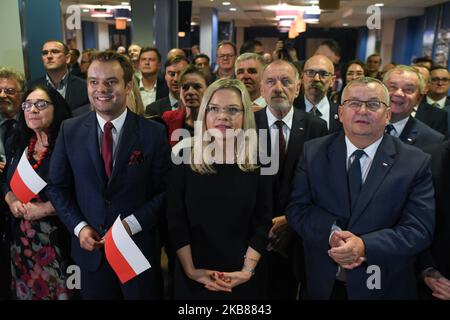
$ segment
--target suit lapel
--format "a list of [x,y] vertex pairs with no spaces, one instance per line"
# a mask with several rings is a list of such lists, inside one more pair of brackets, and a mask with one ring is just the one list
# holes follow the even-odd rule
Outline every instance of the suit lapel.
[[340,210],[342,207],[342,212],[344,212],[344,218],[348,221],[350,214],[350,200],[348,188],[348,184],[346,158],[346,146],[344,136],[343,132],[338,135],[334,141],[330,146],[328,150],[328,159],[330,171],[326,176],[334,177],[328,181],[333,185],[330,189],[336,193],[333,197],[340,200]]
[[412,145],[414,144],[417,138],[418,131],[416,125],[416,121],[414,118],[410,117],[409,118],[400,136],[399,135],[400,140],[401,140],[406,143]]
[[258,138],[261,138],[261,133],[265,131],[266,137],[266,144],[259,143],[259,148],[260,148],[259,152],[260,156],[263,155],[269,157],[270,157],[271,153],[271,141],[270,130],[268,126],[268,120],[266,111],[268,107],[266,107],[255,113],[255,119],[257,126],[258,130],[265,130],[263,131],[259,131],[258,134]]
[[97,120],[95,112],[91,112],[87,118],[84,124],[86,128],[87,132],[87,148],[95,169],[100,180],[103,186],[106,180],[106,175],[103,162],[100,151],[98,132],[98,127]]
[[305,116],[300,112],[294,109],[293,119],[290,134],[285,162],[284,175],[293,173],[292,167],[298,158],[302,150],[298,147],[303,145],[305,137],[305,130],[308,128],[305,128],[306,123],[305,122]]
[[116,153],[115,163],[109,181],[108,186],[112,182],[117,175],[117,172],[125,165],[127,165],[127,162],[131,154],[131,149],[134,147],[137,137],[136,131],[138,127],[137,121],[138,117],[128,110],[126,118],[122,130]]
[[391,168],[393,163],[394,163],[396,151],[391,136],[385,135],[376,153],[365,181],[363,185],[354,209],[353,209],[350,221],[349,228],[356,222],[377,191],[380,185]]

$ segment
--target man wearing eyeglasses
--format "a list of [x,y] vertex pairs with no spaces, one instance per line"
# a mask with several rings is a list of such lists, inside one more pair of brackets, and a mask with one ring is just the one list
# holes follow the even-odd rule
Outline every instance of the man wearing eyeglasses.
[[304,90],[304,94],[299,96],[294,103],[294,106],[312,114],[326,121],[328,129],[330,133],[340,130],[342,126],[338,118],[338,106],[330,100],[327,96],[328,89],[332,86],[335,80],[334,70],[334,66],[331,60],[325,56],[320,54],[318,54],[313,56],[305,62],[304,69],[302,75],[302,79]]
[[430,164],[430,157],[417,148],[412,147],[385,133],[385,125],[390,121],[391,111],[388,90],[378,79],[363,77],[352,81],[344,88],[339,114],[343,127],[342,131],[305,143],[302,159],[298,168],[286,214],[289,224],[303,238],[306,268],[306,297],[313,299],[417,299],[415,270],[415,256],[431,244],[434,227],[434,203]]
[[237,51],[235,44],[230,41],[223,41],[218,44],[216,52],[216,62],[218,66],[216,73],[216,79],[225,78],[235,78],[234,71],[234,67],[236,59]]
[[386,129],[389,134],[397,137],[404,142],[422,149],[426,146],[443,142],[445,140],[445,136],[411,115],[416,109],[420,102],[424,89],[425,85],[422,74],[413,67],[400,65],[387,72],[384,77],[384,83],[388,88],[390,95],[390,100],[392,115],[390,122]]
[[72,111],[89,103],[87,92],[87,86],[85,80],[73,75],[69,72],[68,65],[70,60],[69,49],[64,43],[55,40],[51,40],[44,43],[41,52],[43,65],[46,71],[46,75],[33,81],[31,87],[38,84],[47,86],[56,89],[65,99]]
[[[447,111],[447,113],[450,113],[450,99],[447,95],[450,88],[450,74],[446,67],[440,66],[436,66],[430,69],[430,84],[428,93],[426,97],[426,102],[431,105]],[[450,133],[450,117],[448,114],[448,129]]]
[[[1,67],[0,70],[0,176],[2,175],[6,164],[6,142],[11,135],[17,119],[20,106],[21,96],[25,86],[25,81],[23,75],[13,69]],[[0,202],[0,300],[5,299],[9,299],[11,278],[10,270],[9,239],[8,217],[3,213],[8,212],[6,202],[2,199]]]

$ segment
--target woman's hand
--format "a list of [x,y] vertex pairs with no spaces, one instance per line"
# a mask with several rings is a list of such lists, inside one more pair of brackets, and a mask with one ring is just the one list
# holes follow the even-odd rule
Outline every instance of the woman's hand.
[[54,211],[54,209],[50,202],[35,202],[31,203],[31,202],[24,205],[26,210],[25,214],[23,216],[24,219],[32,221],[41,219],[42,218],[52,214]]
[[250,280],[253,275],[250,271],[242,270],[238,271],[229,273],[223,272],[225,273],[218,273],[218,276],[215,281],[215,284],[227,290],[221,290],[223,291],[227,291],[231,292],[233,288]]
[[7,203],[11,212],[15,218],[22,218],[26,212],[26,210],[25,206],[21,201],[16,198],[12,191],[10,191],[5,195],[5,200]]
[[217,279],[219,279],[220,272],[211,270],[203,269],[193,269],[191,273],[188,276],[190,279],[200,283],[204,284],[207,289],[213,291],[224,291],[231,292],[231,289],[227,287],[221,285],[217,283]]

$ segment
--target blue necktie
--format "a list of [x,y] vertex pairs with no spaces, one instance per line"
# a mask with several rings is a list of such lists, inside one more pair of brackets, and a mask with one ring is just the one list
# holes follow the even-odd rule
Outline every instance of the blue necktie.
[[394,126],[391,124],[387,124],[385,128],[385,132],[390,135],[394,135],[395,136],[396,131]]
[[348,172],[348,181],[351,203],[351,207],[353,208],[358,198],[361,189],[362,183],[362,176],[361,171],[360,158],[366,153],[362,150],[359,149],[354,151],[353,155],[354,157],[353,161],[350,166]]

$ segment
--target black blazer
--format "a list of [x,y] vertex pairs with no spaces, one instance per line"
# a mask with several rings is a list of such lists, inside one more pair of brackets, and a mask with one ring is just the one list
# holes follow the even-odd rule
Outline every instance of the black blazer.
[[152,103],[146,106],[145,112],[147,116],[152,117],[157,116],[162,117],[162,116],[164,112],[172,110],[172,108],[170,102],[169,96],[165,97],[155,101]]
[[432,106],[426,102],[426,98],[424,98],[420,104],[416,113],[415,118],[416,118],[435,130],[447,136],[448,134],[448,115],[447,111]]
[[[291,184],[297,164],[300,158],[303,148],[304,142],[314,138],[326,135],[328,131],[325,121],[319,118],[309,114],[302,110],[294,108],[294,112],[292,126],[289,139],[284,167],[281,171],[281,177],[277,177],[279,180],[279,188],[273,188],[274,193],[274,216],[278,216],[283,215],[288,202],[291,189]],[[254,113],[257,129],[268,129],[268,121],[266,111],[267,107]],[[270,133],[267,134],[268,140],[267,145],[269,149],[268,151],[270,155],[270,147],[271,143],[270,138]]]
[[[89,101],[87,91],[87,84],[85,80],[75,76],[69,73],[68,76],[68,81],[66,91],[65,99],[69,106],[72,111],[84,105],[89,104]],[[33,87],[35,85],[43,85],[48,86],[45,76],[33,81],[29,87]]]
[[[338,131],[342,129],[342,125],[339,119],[338,112],[338,105],[331,101],[327,98],[329,102],[330,107],[329,124],[329,133],[332,133]],[[304,95],[299,95],[294,101],[294,107],[300,109],[304,111],[306,110],[305,102],[305,98]]]
[[436,211],[436,219],[433,242],[430,248],[419,255],[418,264],[420,273],[429,267],[433,267],[440,271],[446,278],[450,278],[450,214],[450,198],[448,195],[450,191],[450,141],[446,141],[445,143],[427,147],[423,150],[432,155],[431,167],[433,178],[433,184],[435,189]]
[[444,135],[431,128],[419,120],[418,120],[410,116],[399,138],[404,142],[408,144],[413,145],[421,149],[427,146],[442,143],[445,139]]

